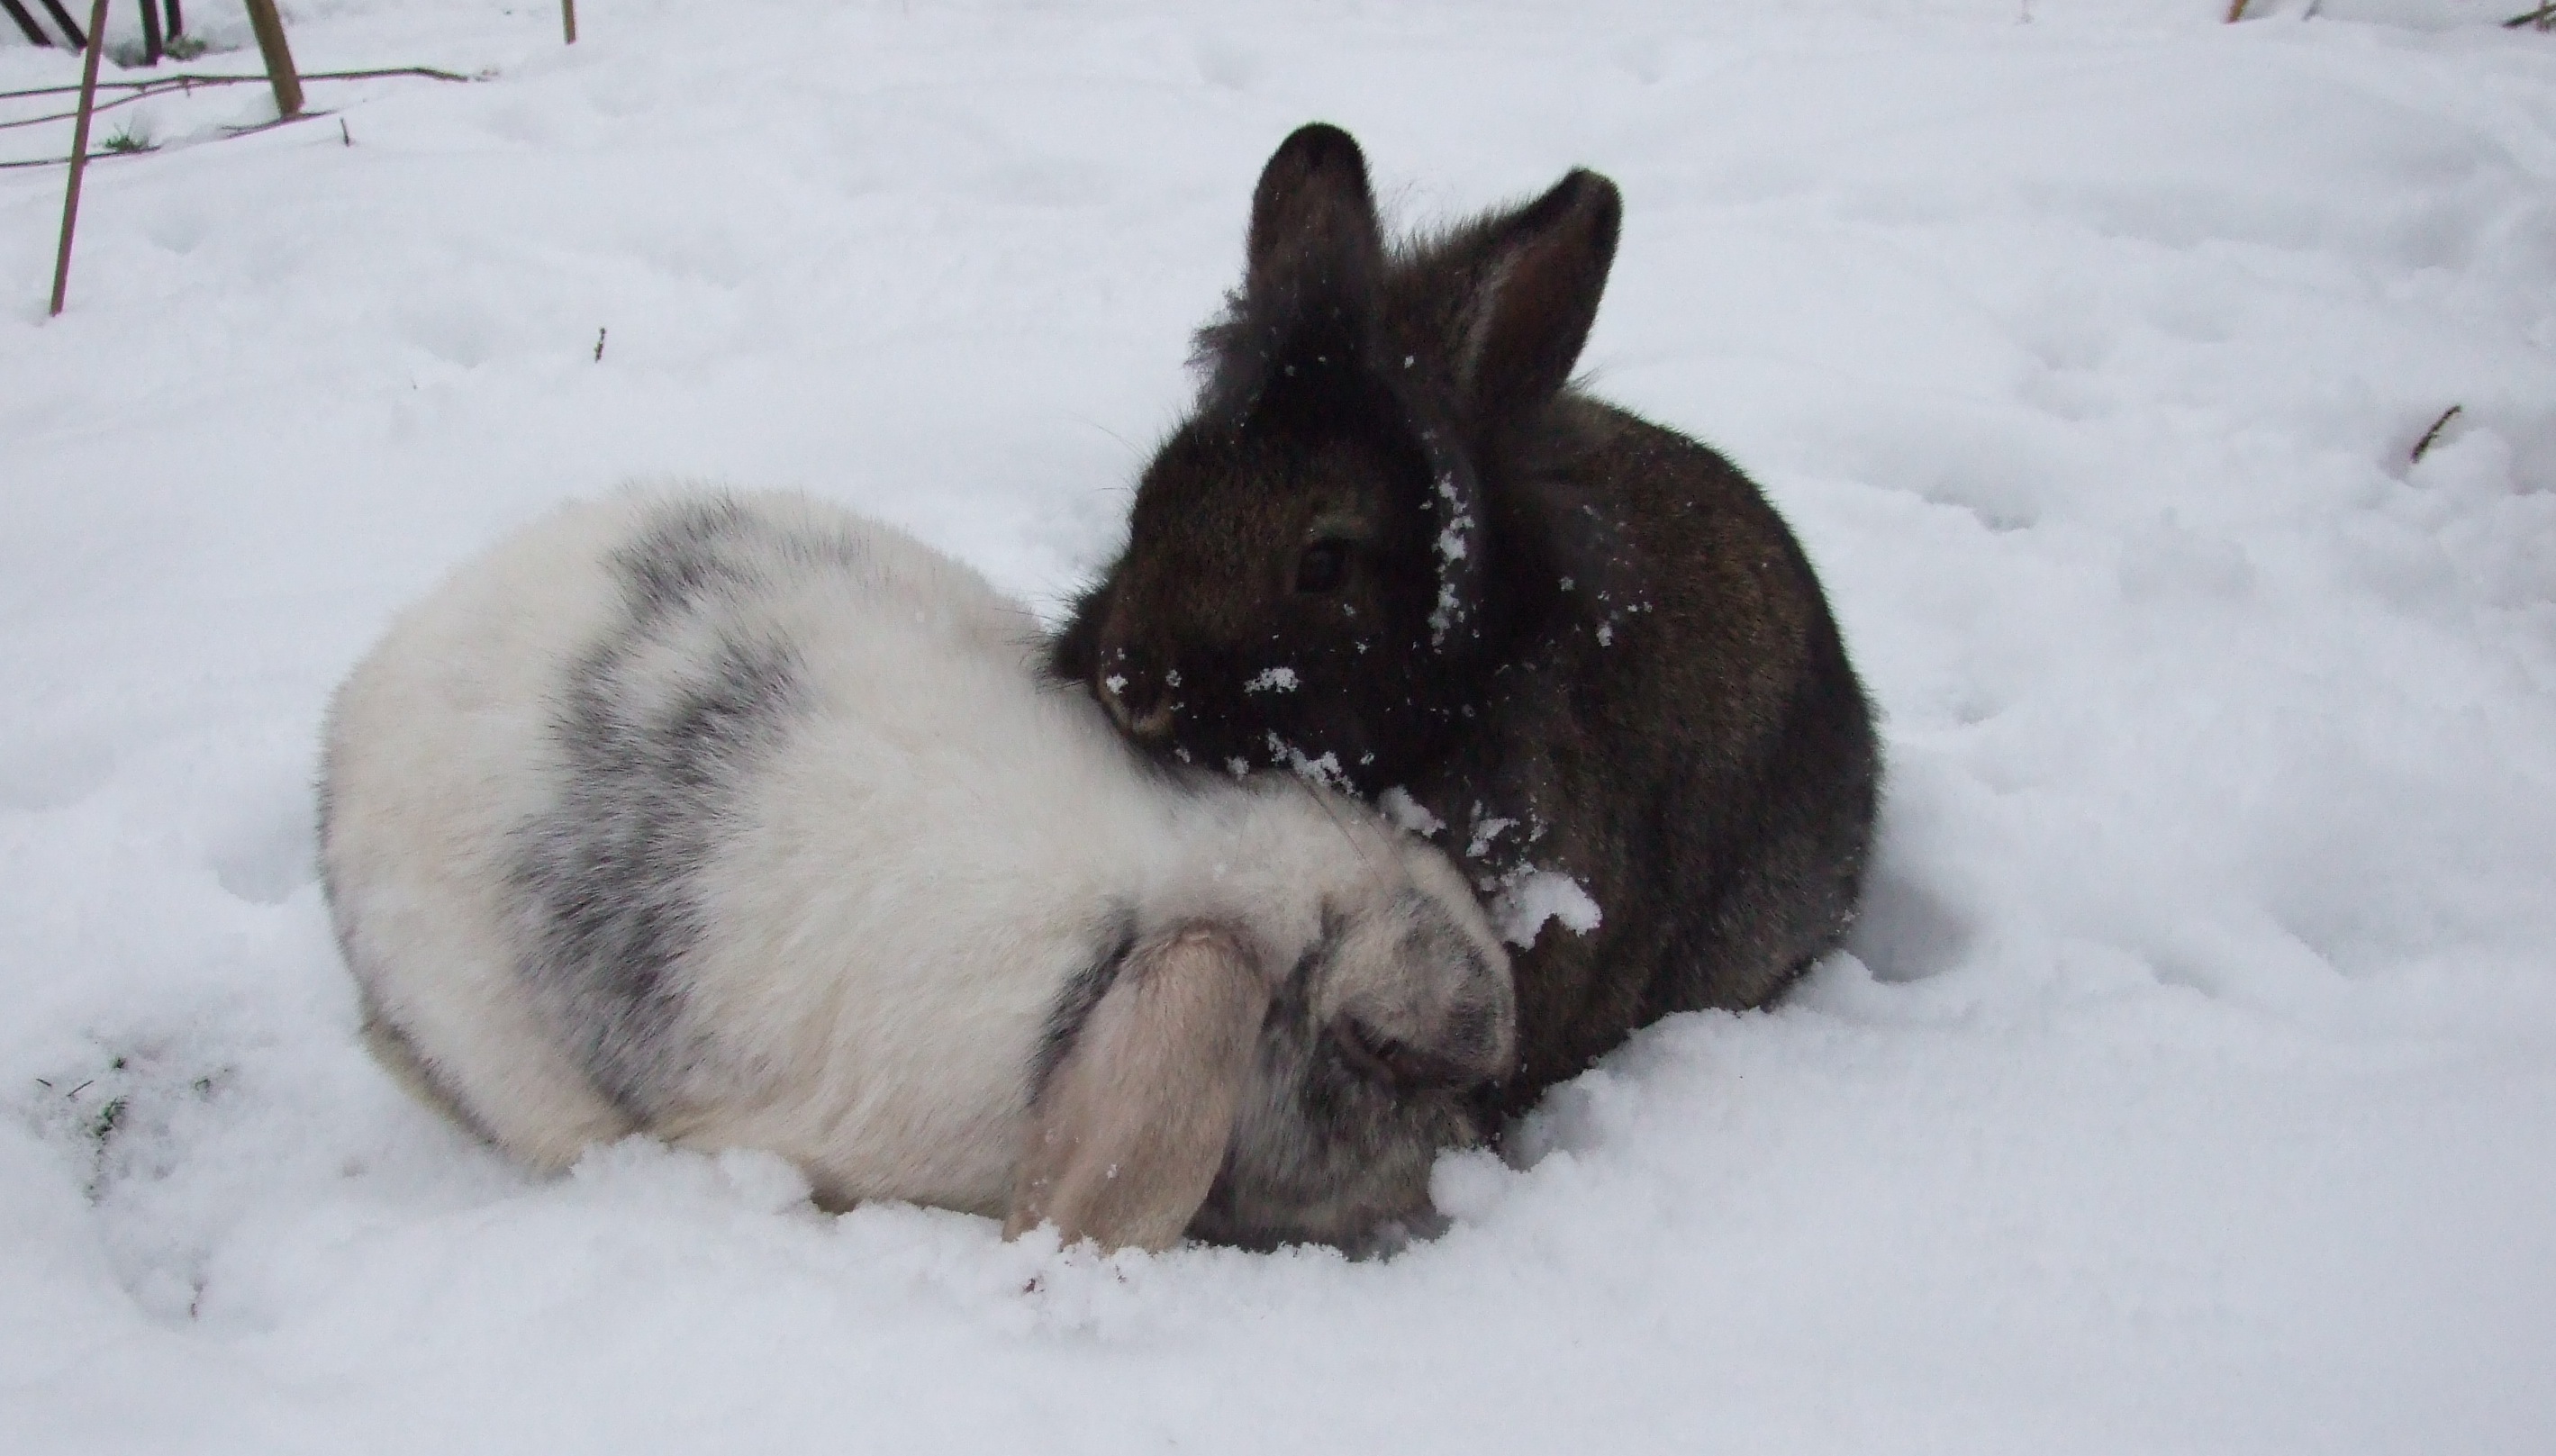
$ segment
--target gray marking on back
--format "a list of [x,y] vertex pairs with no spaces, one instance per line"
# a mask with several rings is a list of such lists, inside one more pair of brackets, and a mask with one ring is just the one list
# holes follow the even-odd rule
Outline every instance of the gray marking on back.
[[[862,558],[859,542],[843,537],[801,537],[721,500],[674,507],[648,533],[613,555],[628,614],[624,624],[576,663],[568,675],[551,731],[564,760],[566,789],[547,812],[521,827],[513,879],[537,942],[524,974],[562,1010],[571,1054],[608,1098],[640,1121],[666,1110],[694,1057],[682,1028],[687,989],[681,965],[706,929],[699,878],[713,856],[742,788],[808,705],[797,645],[743,629],[737,611],[790,580],[849,569]],[[672,636],[698,636],[706,626],[716,647],[677,676],[641,669],[639,662]]]

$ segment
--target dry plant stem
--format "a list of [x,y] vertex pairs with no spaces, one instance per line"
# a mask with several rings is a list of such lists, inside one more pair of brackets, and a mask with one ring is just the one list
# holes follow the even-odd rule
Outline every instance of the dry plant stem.
[[18,0],[0,0],[0,8],[4,8],[32,46],[50,49],[53,44],[52,40],[41,28]]
[[2248,0],[2232,0],[2226,18],[2226,23],[2233,24],[2241,20]]
[[2413,448],[2410,455],[2410,463],[2419,463],[2434,444],[2448,425],[2463,412],[2463,406],[2453,405],[2440,416],[2425,432]]
[[164,45],[156,0],[141,0],[140,8],[145,44],[145,65],[155,67],[163,61]]
[[303,88],[292,59],[286,34],[274,0],[246,0],[246,5],[274,91],[280,119],[299,115],[304,105]]
[[75,22],[59,0],[43,0],[46,9],[64,33],[72,48],[85,49],[88,43],[87,38],[82,36]]
[[571,45],[576,44],[577,35],[575,0],[563,0],[563,15],[565,43]]
[[[231,84],[263,83],[270,80],[265,74],[178,73],[141,80],[100,80],[98,89],[143,92]],[[408,66],[302,73],[302,80],[356,79],[414,76],[456,82],[468,82],[485,78],[428,66]],[[0,91],[0,99],[18,99],[77,92],[76,85],[30,88]]]
[[2556,0],[2549,0],[2530,10],[2507,20],[2502,23],[2504,29],[2517,29],[2532,25],[2544,32],[2556,23]]
[[94,0],[84,60],[81,101],[77,114],[49,315],[58,317],[64,307],[68,275],[97,75],[102,50],[108,0]]

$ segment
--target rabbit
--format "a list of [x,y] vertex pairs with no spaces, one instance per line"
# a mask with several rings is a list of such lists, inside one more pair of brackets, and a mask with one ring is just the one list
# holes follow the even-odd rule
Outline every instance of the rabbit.
[[403,614],[333,695],[324,736],[319,825],[325,897],[375,1054],[418,1092],[526,1164],[558,1169],[591,1144],[642,1131],[683,1147],[768,1149],[799,1163],[824,1206],[896,1198],[1004,1218],[1007,1235],[1052,1222],[1066,1240],[1160,1250],[1185,1235],[1254,1246],[1359,1242],[1426,1225],[1432,1160],[1473,1137],[1467,1090],[1505,1075],[1514,1057],[1515,1001],[1505,951],[1445,856],[1350,803],[1302,787],[1164,773],[1127,749],[1087,691],[1047,674],[1037,620],[966,568],[887,526],[800,496],[656,490],[569,507],[497,546]]
[[1073,605],[1050,650],[1057,673],[1091,683],[1125,736],[1158,758],[1253,776],[1289,769],[1376,802],[1457,855],[1516,946],[1522,1067],[1480,1111],[1494,1125],[1664,1014],[1763,1006],[1844,937],[1855,913],[1881,771],[1869,707],[1810,561],[1756,486],[1712,448],[1569,388],[1618,240],[1620,195],[1604,177],[1575,170],[1536,199],[1386,247],[1357,144],[1339,128],[1313,123],[1289,136],[1266,164],[1252,199],[1243,281],[1198,341],[1199,399],[1141,473],[1123,549]]

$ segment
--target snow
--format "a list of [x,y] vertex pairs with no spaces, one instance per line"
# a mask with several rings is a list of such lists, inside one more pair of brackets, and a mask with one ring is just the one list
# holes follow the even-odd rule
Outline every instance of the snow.
[[1396,786],[1384,789],[1376,797],[1376,806],[1388,820],[1406,832],[1423,837],[1436,835],[1446,827],[1445,822],[1411,796],[1406,789]]
[[1582,885],[1562,872],[1530,867],[1506,879],[1490,902],[1495,928],[1503,940],[1520,947],[1532,947],[1546,922],[1558,920],[1573,933],[1587,934],[1602,923],[1602,910]]
[[[45,322],[61,174],[0,171],[0,1451],[1016,1450],[2545,1452],[2556,1434],[2556,41],[2494,24],[2522,0],[2264,0],[2227,27],[2224,0],[1793,0],[1781,6],[783,4],[587,0],[571,50],[546,3],[301,0],[292,37],[308,70],[428,63],[487,80],[313,82],[333,119],[219,140],[268,104],[248,86],[133,106],[164,151],[91,170],[67,313]],[[563,1180],[523,1176],[411,1103],[365,1057],[311,867],[312,756],[324,695],[398,606],[502,529],[636,474],[805,487],[891,518],[1051,606],[1113,547],[1132,472],[1186,402],[1186,337],[1235,278],[1251,180],[1280,136],[1314,116],[1352,128],[1396,216],[1438,220],[1597,166],[1626,193],[1620,258],[1585,363],[1601,393],[1716,442],[1764,482],[1819,563],[1884,717],[1891,777],[1866,915],[1851,944],[1773,1013],[1675,1017],[1544,1100],[1508,1154],[1447,1157],[1433,1185],[1453,1229],[1386,1262],[1196,1249],[1105,1262],[907,1206],[820,1216],[772,1159],[605,1148]],[[76,66],[0,32],[0,89],[64,83]],[[53,126],[0,132],[6,157],[61,151]],[[245,42],[235,12],[188,7],[217,44]]]

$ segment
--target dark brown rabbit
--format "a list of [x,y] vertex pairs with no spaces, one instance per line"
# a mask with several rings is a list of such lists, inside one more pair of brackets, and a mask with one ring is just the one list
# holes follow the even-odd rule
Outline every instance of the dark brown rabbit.
[[[1294,132],[1268,162],[1254,194],[1244,282],[1200,339],[1202,398],[1142,476],[1124,554],[1083,598],[1053,646],[1058,670],[1090,683],[1124,733],[1153,754],[1247,774],[1288,767],[1379,799],[1455,854],[1527,951],[1516,961],[1521,1063],[1495,1110],[1516,1111],[1650,1021],[1682,1009],[1758,1007],[1838,942],[1853,916],[1880,772],[1866,701],[1809,561],[1748,478],[1709,447],[1565,387],[1596,314],[1618,235],[1620,194],[1602,176],[1576,170],[1536,200],[1387,249],[1356,143],[1319,123]],[[1389,1045],[1370,1049],[1381,1075],[1426,1083],[1430,1071]]]

